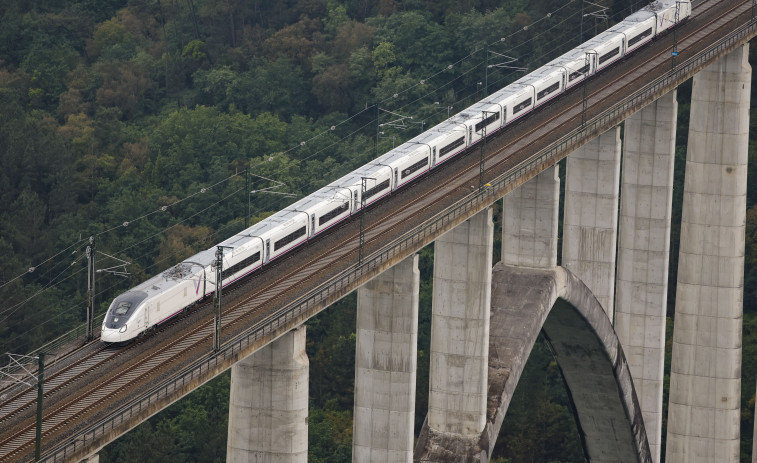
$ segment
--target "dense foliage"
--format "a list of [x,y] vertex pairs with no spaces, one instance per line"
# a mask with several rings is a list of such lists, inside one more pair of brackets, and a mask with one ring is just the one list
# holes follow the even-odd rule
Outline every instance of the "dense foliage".
[[[248,178],[256,190],[284,182],[276,191],[303,196],[523,74],[515,68],[533,68],[647,2],[602,0],[591,3],[607,5],[607,16],[588,15],[582,27],[579,0],[225,0],[12,0],[0,3],[0,202],[0,352],[28,352],[82,323],[86,307],[86,249],[90,235],[96,237],[99,269],[127,262],[128,278],[98,273],[97,300],[100,315],[114,295],[286,205],[289,199],[275,195],[246,195]],[[308,354],[311,362],[310,461],[348,462],[351,452],[355,298],[351,296],[308,324]],[[224,461],[229,379],[226,374],[143,425],[103,451],[102,461]],[[583,461],[567,400],[546,348],[537,345],[512,404],[497,451],[501,461]],[[748,199],[744,347],[743,425],[744,459],[750,452],[755,372],[749,353],[757,346],[757,303],[757,182],[751,181]],[[432,248],[421,252],[422,289],[419,328],[416,430],[420,429],[427,406]],[[679,221],[688,102],[682,91],[675,195]],[[677,230],[674,223],[671,281],[675,282]]]

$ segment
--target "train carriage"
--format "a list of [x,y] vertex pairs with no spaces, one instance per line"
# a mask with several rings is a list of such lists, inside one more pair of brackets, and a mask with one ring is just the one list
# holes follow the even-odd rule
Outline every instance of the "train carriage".
[[447,161],[466,149],[468,145],[467,138],[467,126],[451,118],[439,124],[410,141],[428,146],[431,152],[431,168]]
[[365,205],[367,206],[392,192],[392,182],[393,174],[390,166],[377,163],[378,159],[358,169],[334,182],[329,186],[349,189],[352,193],[351,195],[353,199],[351,210],[353,214],[362,208],[363,195],[363,179],[365,179]]
[[105,316],[101,329],[101,339],[106,342],[123,342],[134,338],[154,326],[164,322],[181,312],[187,307],[204,298],[207,285],[207,274],[212,262],[212,252],[203,251],[188,260],[176,265],[136,286],[113,300]]
[[651,12],[655,15],[656,23],[655,35],[658,35],[682,22],[691,15],[691,2],[678,0],[660,0],[643,8],[642,11],[646,10]]
[[594,62],[588,59],[585,50],[574,50],[563,55],[550,63],[554,66],[562,68],[566,74],[566,81],[565,90],[566,90],[582,82],[595,72]]
[[403,144],[377,159],[381,163],[387,165],[392,169],[393,181],[393,191],[401,187],[412,180],[430,170],[431,166],[431,150],[428,145],[412,141]]
[[502,95],[502,99],[498,102],[504,107],[505,119],[504,124],[509,124],[528,113],[534,106],[535,95],[533,86],[529,85],[520,84],[516,82],[507,87],[505,92]]
[[248,229],[249,235],[261,239],[264,247],[263,260],[264,265],[281,256],[308,240],[309,217],[306,212],[298,211],[283,210],[276,213]]
[[590,40],[578,49],[587,55],[589,60],[592,64],[592,75],[609,66],[618,60],[625,56],[625,37],[621,32],[606,32]]
[[352,200],[352,189],[330,186],[322,188],[291,205],[285,210],[294,211],[300,211],[307,214],[310,222],[308,234],[309,239],[324,231],[336,225],[350,216]]
[[654,38],[656,31],[656,15],[647,9],[644,9],[630,16],[624,21],[613,26],[607,31],[623,34],[626,40],[626,54],[634,51],[649,42]]
[[530,74],[516,81],[516,84],[533,87],[534,100],[533,109],[546,103],[560,94],[564,91],[566,83],[566,72],[564,67],[554,66],[550,63],[539,68]]
[[468,108],[460,114],[465,121],[464,122],[469,129],[469,137],[468,146],[471,146],[481,140],[485,133],[488,137],[501,128],[504,120],[503,113],[503,105],[490,97],[485,100],[479,102]]
[[[251,273],[262,266],[264,257],[263,255],[264,247],[263,239],[250,233],[248,229],[236,235],[235,235],[221,243],[223,255],[222,276],[223,285],[229,284]],[[215,273],[214,271],[210,281],[215,281]]]

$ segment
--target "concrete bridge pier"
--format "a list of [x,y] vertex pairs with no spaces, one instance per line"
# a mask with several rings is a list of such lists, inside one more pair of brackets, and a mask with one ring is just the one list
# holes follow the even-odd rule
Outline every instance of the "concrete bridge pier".
[[251,462],[282,463],[306,462],[308,437],[308,390],[309,362],[305,352],[306,329],[304,325],[288,333],[236,364],[232,368],[227,449],[227,463]]
[[618,196],[619,188],[621,147],[619,126],[609,130],[569,155],[566,162],[566,175],[562,259],[562,266],[580,278],[593,293],[604,308],[609,318],[613,320],[613,309],[616,257]]
[[413,454],[417,356],[418,307],[420,276],[418,268],[418,255],[414,254],[370,281],[358,289],[356,361],[352,462],[411,462]]
[[428,426],[432,431],[456,434],[463,437],[478,438],[486,423],[487,393],[488,349],[490,313],[493,240],[492,208],[487,208],[438,239],[435,243],[429,385]]
[[664,351],[673,184],[677,113],[676,91],[674,90],[625,120],[618,254],[615,303],[615,329],[627,359],[641,408],[652,457],[656,463],[660,461]]
[[[752,463],[757,463],[757,426],[754,426],[753,431],[753,435],[752,456]],[[755,404],[755,412],[754,414],[756,418],[757,416],[757,404]],[[757,424],[757,417],[755,420],[755,424]]]
[[748,45],[744,45],[706,68],[694,77],[693,83],[683,203],[671,367],[666,459],[668,463],[739,462],[743,278],[751,68],[748,62]]
[[560,188],[559,167],[555,164],[503,198],[502,243],[502,262],[509,266],[540,268],[554,268],[557,264],[557,246],[559,211],[559,192]]

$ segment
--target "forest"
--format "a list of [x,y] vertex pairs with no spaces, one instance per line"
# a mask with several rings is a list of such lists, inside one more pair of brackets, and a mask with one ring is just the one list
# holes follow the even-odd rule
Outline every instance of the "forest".
[[[29,353],[84,323],[87,304],[87,247],[94,236],[99,269],[111,269],[97,274],[96,312],[101,318],[113,296],[288,205],[293,200],[278,194],[250,194],[247,186],[302,197],[419,133],[569,49],[649,2],[638,0],[334,0],[7,0],[0,2],[0,252],[0,352]],[[352,294],[307,323],[310,374],[309,462],[351,461],[356,299]],[[503,426],[494,462],[579,462],[585,459],[559,371],[545,344],[536,345]],[[225,462],[229,379],[228,372],[103,449],[102,462]],[[742,378],[742,462],[750,461],[754,415],[757,337],[757,199],[754,120],[752,116],[747,211]],[[416,432],[420,430],[427,404],[433,246],[420,251],[421,278],[416,415]],[[679,115],[670,264],[668,339],[672,333],[682,190],[688,125],[690,83],[678,89]]]

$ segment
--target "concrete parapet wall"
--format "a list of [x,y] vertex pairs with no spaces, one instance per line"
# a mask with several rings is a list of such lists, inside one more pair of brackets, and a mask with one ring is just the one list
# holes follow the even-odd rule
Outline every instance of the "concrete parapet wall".
[[232,367],[231,388],[229,410],[229,428],[227,446],[227,462],[295,463],[307,461],[308,427],[308,386],[309,362],[305,352],[305,338],[306,328],[303,326],[282,336]]
[[414,254],[358,289],[356,361],[352,461],[357,462],[411,462],[413,449],[417,359],[417,336],[420,275],[418,268],[418,255]]
[[670,236],[677,113],[676,91],[673,91],[625,120],[623,162],[621,192],[617,275],[615,305],[615,328],[626,355],[644,416],[646,429],[654,461],[660,461],[664,353],[670,243]]
[[675,320],[672,351],[666,461],[670,463],[739,462],[741,370],[741,346],[742,334],[744,239],[751,69],[748,63],[748,47],[746,45],[706,68],[694,77],[682,214]]

